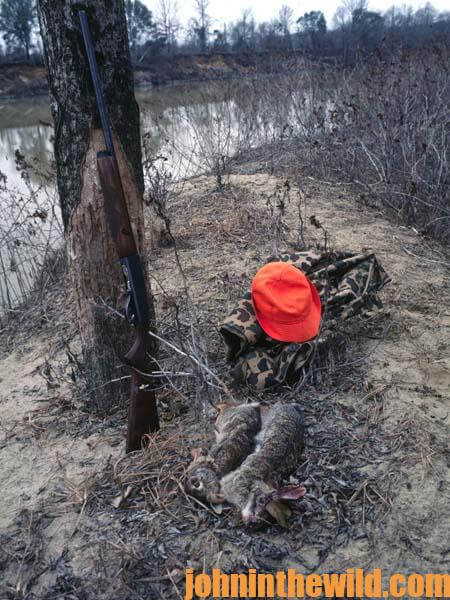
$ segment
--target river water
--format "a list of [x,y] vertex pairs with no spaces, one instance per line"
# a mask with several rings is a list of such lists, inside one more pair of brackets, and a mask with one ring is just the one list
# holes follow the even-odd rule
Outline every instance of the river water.
[[[14,308],[26,295],[47,255],[62,237],[60,213],[55,187],[52,143],[53,129],[48,97],[38,97],[22,100],[12,100],[0,104],[0,313]],[[232,153],[237,146],[242,126],[235,92],[229,92],[233,84],[221,83],[179,85],[137,91],[136,95],[140,108],[144,156],[157,157],[157,162],[176,179],[211,170],[216,156]],[[24,156],[31,168],[24,170],[19,156]]]
[[[205,172],[225,171],[235,153],[243,155],[252,147],[277,143],[298,124],[297,132],[305,127],[304,118],[313,102],[305,94],[305,86],[295,77],[279,85],[272,75],[270,80],[265,78],[180,85],[137,90],[136,97],[140,107],[144,163],[144,176],[150,181],[152,171],[145,168],[151,162],[174,181]],[[52,140],[53,130],[48,97],[40,97],[0,103],[0,314],[6,310],[12,310],[27,294],[46,259],[63,236],[58,200],[55,187]],[[25,169],[21,156],[32,168]]]
[[[23,188],[20,174],[16,170],[15,151],[19,150],[27,159],[36,158],[44,168],[49,166],[53,156],[52,140],[53,125],[47,96],[27,99],[10,100],[6,103],[0,103],[0,171],[8,177],[9,184]],[[192,136],[186,117],[186,103],[195,108],[207,104],[209,109],[215,104],[216,96],[220,96],[220,88],[216,86],[190,84],[185,86],[181,85],[137,91],[136,96],[141,110],[141,132],[151,136],[152,148],[155,151],[169,150],[164,140],[176,137],[180,148],[189,145],[184,141]]]

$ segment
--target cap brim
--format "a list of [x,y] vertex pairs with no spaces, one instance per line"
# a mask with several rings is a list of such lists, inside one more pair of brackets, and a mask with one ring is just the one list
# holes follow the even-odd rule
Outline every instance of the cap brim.
[[316,337],[319,331],[321,316],[321,304],[319,295],[314,285],[308,280],[312,296],[312,301],[308,315],[300,322],[294,323],[277,323],[262,316],[253,304],[258,322],[265,333],[275,340],[286,342],[295,342],[300,343],[308,341]]

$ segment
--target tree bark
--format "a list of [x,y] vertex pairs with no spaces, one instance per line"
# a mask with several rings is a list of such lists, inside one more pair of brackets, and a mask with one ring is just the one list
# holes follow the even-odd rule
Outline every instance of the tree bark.
[[[129,349],[132,336],[128,323],[119,314],[124,300],[124,284],[122,271],[106,221],[96,164],[96,154],[105,147],[79,23],[78,11],[84,9],[87,13],[107,108],[109,114],[120,173],[139,252],[144,253],[143,193],[144,189],[139,123],[139,109],[134,96],[133,74],[131,65],[123,0],[58,0],[38,0],[38,11],[51,97],[51,107],[55,128],[54,145],[59,196],[66,237],[68,261],[81,340],[85,375],[92,407],[105,411],[111,408],[123,399],[129,388],[129,380],[122,378],[129,373],[120,358]],[[154,316],[152,296],[148,287],[150,310]],[[156,348],[151,348],[151,355],[156,356]]]

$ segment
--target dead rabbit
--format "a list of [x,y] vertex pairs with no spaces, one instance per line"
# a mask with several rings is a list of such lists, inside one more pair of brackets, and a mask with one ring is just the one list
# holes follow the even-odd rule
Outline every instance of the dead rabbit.
[[256,448],[237,469],[224,476],[221,481],[221,493],[215,498],[219,501],[226,500],[239,508],[245,525],[251,525],[265,521],[268,513],[282,526],[287,526],[287,520],[291,513],[289,504],[298,502],[307,492],[302,485],[281,486],[282,481],[294,473],[299,464],[304,445],[304,429],[299,407],[295,405],[278,402],[269,410],[261,431],[258,435]]
[[[216,441],[208,453],[200,449],[192,451],[193,460],[188,468],[185,488],[188,493],[197,498],[215,505],[220,505],[222,497],[220,493],[220,478],[237,468],[254,449],[255,445],[255,438],[261,427],[260,405],[256,403],[234,406],[222,405],[218,407],[220,411],[216,419],[215,426]],[[220,513],[220,507],[216,510]]]

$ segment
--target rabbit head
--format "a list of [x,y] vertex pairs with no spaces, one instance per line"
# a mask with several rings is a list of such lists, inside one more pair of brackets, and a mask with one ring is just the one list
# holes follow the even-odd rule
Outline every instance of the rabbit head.
[[185,485],[186,492],[200,500],[213,504],[217,504],[221,503],[220,485],[220,481],[215,469],[212,459],[208,456],[204,454],[202,450],[193,450],[192,453],[194,459],[188,469]]
[[215,422],[215,428],[216,442],[220,442],[233,436],[237,429],[242,430],[251,441],[261,427],[261,416],[259,403],[251,403],[249,404],[236,404],[232,405],[228,404],[220,404],[216,407],[219,411]]
[[253,483],[248,495],[247,501],[241,511],[242,518],[246,526],[251,526],[263,522],[267,522],[267,514],[271,515],[281,527],[287,527],[287,521],[291,513],[290,505],[294,507],[299,500],[305,495],[306,490],[303,486],[297,485],[284,486],[278,489],[271,488],[268,484],[261,480],[258,480]]

